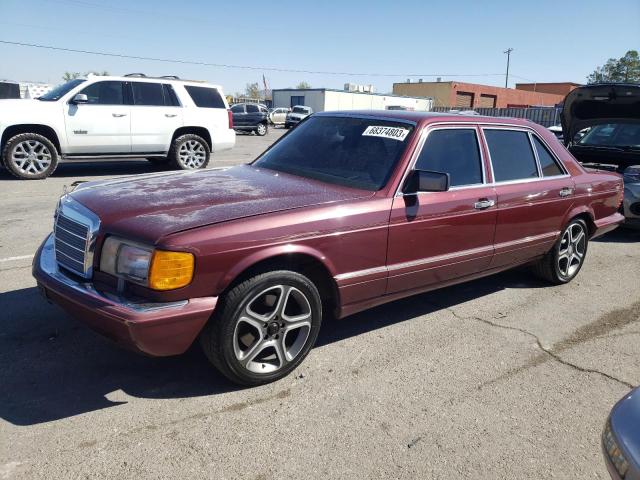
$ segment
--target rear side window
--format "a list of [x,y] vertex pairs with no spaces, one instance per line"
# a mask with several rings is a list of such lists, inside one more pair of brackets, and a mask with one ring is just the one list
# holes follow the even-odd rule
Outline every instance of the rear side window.
[[448,173],[450,177],[450,186],[458,186],[478,184],[483,183],[481,159],[475,129],[438,129],[429,133],[416,163],[416,168],[426,170]]
[[249,113],[258,113],[259,111],[259,109],[257,105],[248,104],[250,105],[246,105],[246,112]]
[[485,129],[484,133],[487,141],[496,182],[518,180],[533,178],[538,177],[537,164],[529,140],[528,133],[523,131]]
[[234,113],[244,113],[244,105],[235,105],[231,107],[231,111]]
[[143,106],[164,106],[164,99],[162,85],[158,83],[154,83],[132,82],[133,101],[134,105]]
[[203,108],[226,108],[223,100],[218,90],[214,88],[191,86],[185,86],[185,88],[196,105],[197,106]]
[[563,172],[556,162],[554,158],[548,150],[536,136],[533,136],[533,139],[543,176],[546,177],[562,175]]
[[179,102],[175,93],[175,92],[171,86],[172,85],[164,84],[162,85],[164,96],[164,106],[180,106]]

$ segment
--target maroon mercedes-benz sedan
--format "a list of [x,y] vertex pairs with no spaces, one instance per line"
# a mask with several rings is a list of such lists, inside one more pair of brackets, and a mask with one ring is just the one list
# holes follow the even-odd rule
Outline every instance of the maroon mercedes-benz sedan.
[[524,120],[445,114],[364,111],[314,114],[278,141],[251,164],[223,170],[153,174],[129,179],[87,183],[62,197],[56,212],[54,232],[46,239],[35,257],[33,272],[44,295],[98,331],[127,346],[152,355],[182,354],[198,338],[210,361],[228,378],[246,385],[266,383],[287,375],[304,359],[317,338],[323,315],[343,317],[385,302],[527,264],[552,284],[567,283],[577,275],[585,260],[589,239],[615,228],[624,219],[618,212],[623,193],[622,178],[616,174],[583,169],[547,129]]

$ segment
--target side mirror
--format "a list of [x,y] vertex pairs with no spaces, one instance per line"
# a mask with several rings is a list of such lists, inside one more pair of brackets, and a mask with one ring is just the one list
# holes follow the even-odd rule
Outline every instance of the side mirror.
[[76,104],[88,103],[88,98],[86,94],[81,94],[81,93],[75,95],[72,100],[71,103]]
[[448,191],[450,184],[450,178],[448,173],[423,170],[416,170],[411,171],[405,182],[403,189],[403,193],[408,194],[415,194],[421,192],[437,192]]

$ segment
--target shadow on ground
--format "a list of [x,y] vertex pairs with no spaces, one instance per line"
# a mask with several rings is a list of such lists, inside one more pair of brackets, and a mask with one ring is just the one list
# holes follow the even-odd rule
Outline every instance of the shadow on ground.
[[[121,349],[69,317],[57,307],[47,303],[34,287],[0,294],[2,309],[0,328],[0,417],[16,425],[29,425],[61,419],[88,412],[121,405],[106,398],[112,392],[120,390],[131,396],[143,398],[183,398],[224,393],[239,388],[229,382],[210,366],[197,344],[182,356],[165,358],[147,357]],[[513,271],[438,291],[405,299],[361,313],[340,321],[329,321],[324,324],[317,346],[321,346],[336,342],[483,296],[507,288],[534,288],[546,286],[525,272]]]
[[[161,167],[157,167],[145,160],[125,160],[121,161],[110,161],[67,163],[59,164],[51,178],[68,178],[85,177],[127,175],[134,175],[162,171]],[[11,180],[20,181],[5,169],[0,167],[0,180]]]

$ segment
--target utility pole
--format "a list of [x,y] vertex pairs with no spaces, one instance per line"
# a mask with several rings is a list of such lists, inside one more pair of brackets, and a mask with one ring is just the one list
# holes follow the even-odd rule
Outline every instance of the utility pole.
[[506,69],[505,84],[505,88],[508,88],[509,67],[510,59],[510,54],[513,50],[513,48],[508,48],[507,50],[502,53],[508,54],[507,55],[507,64]]

